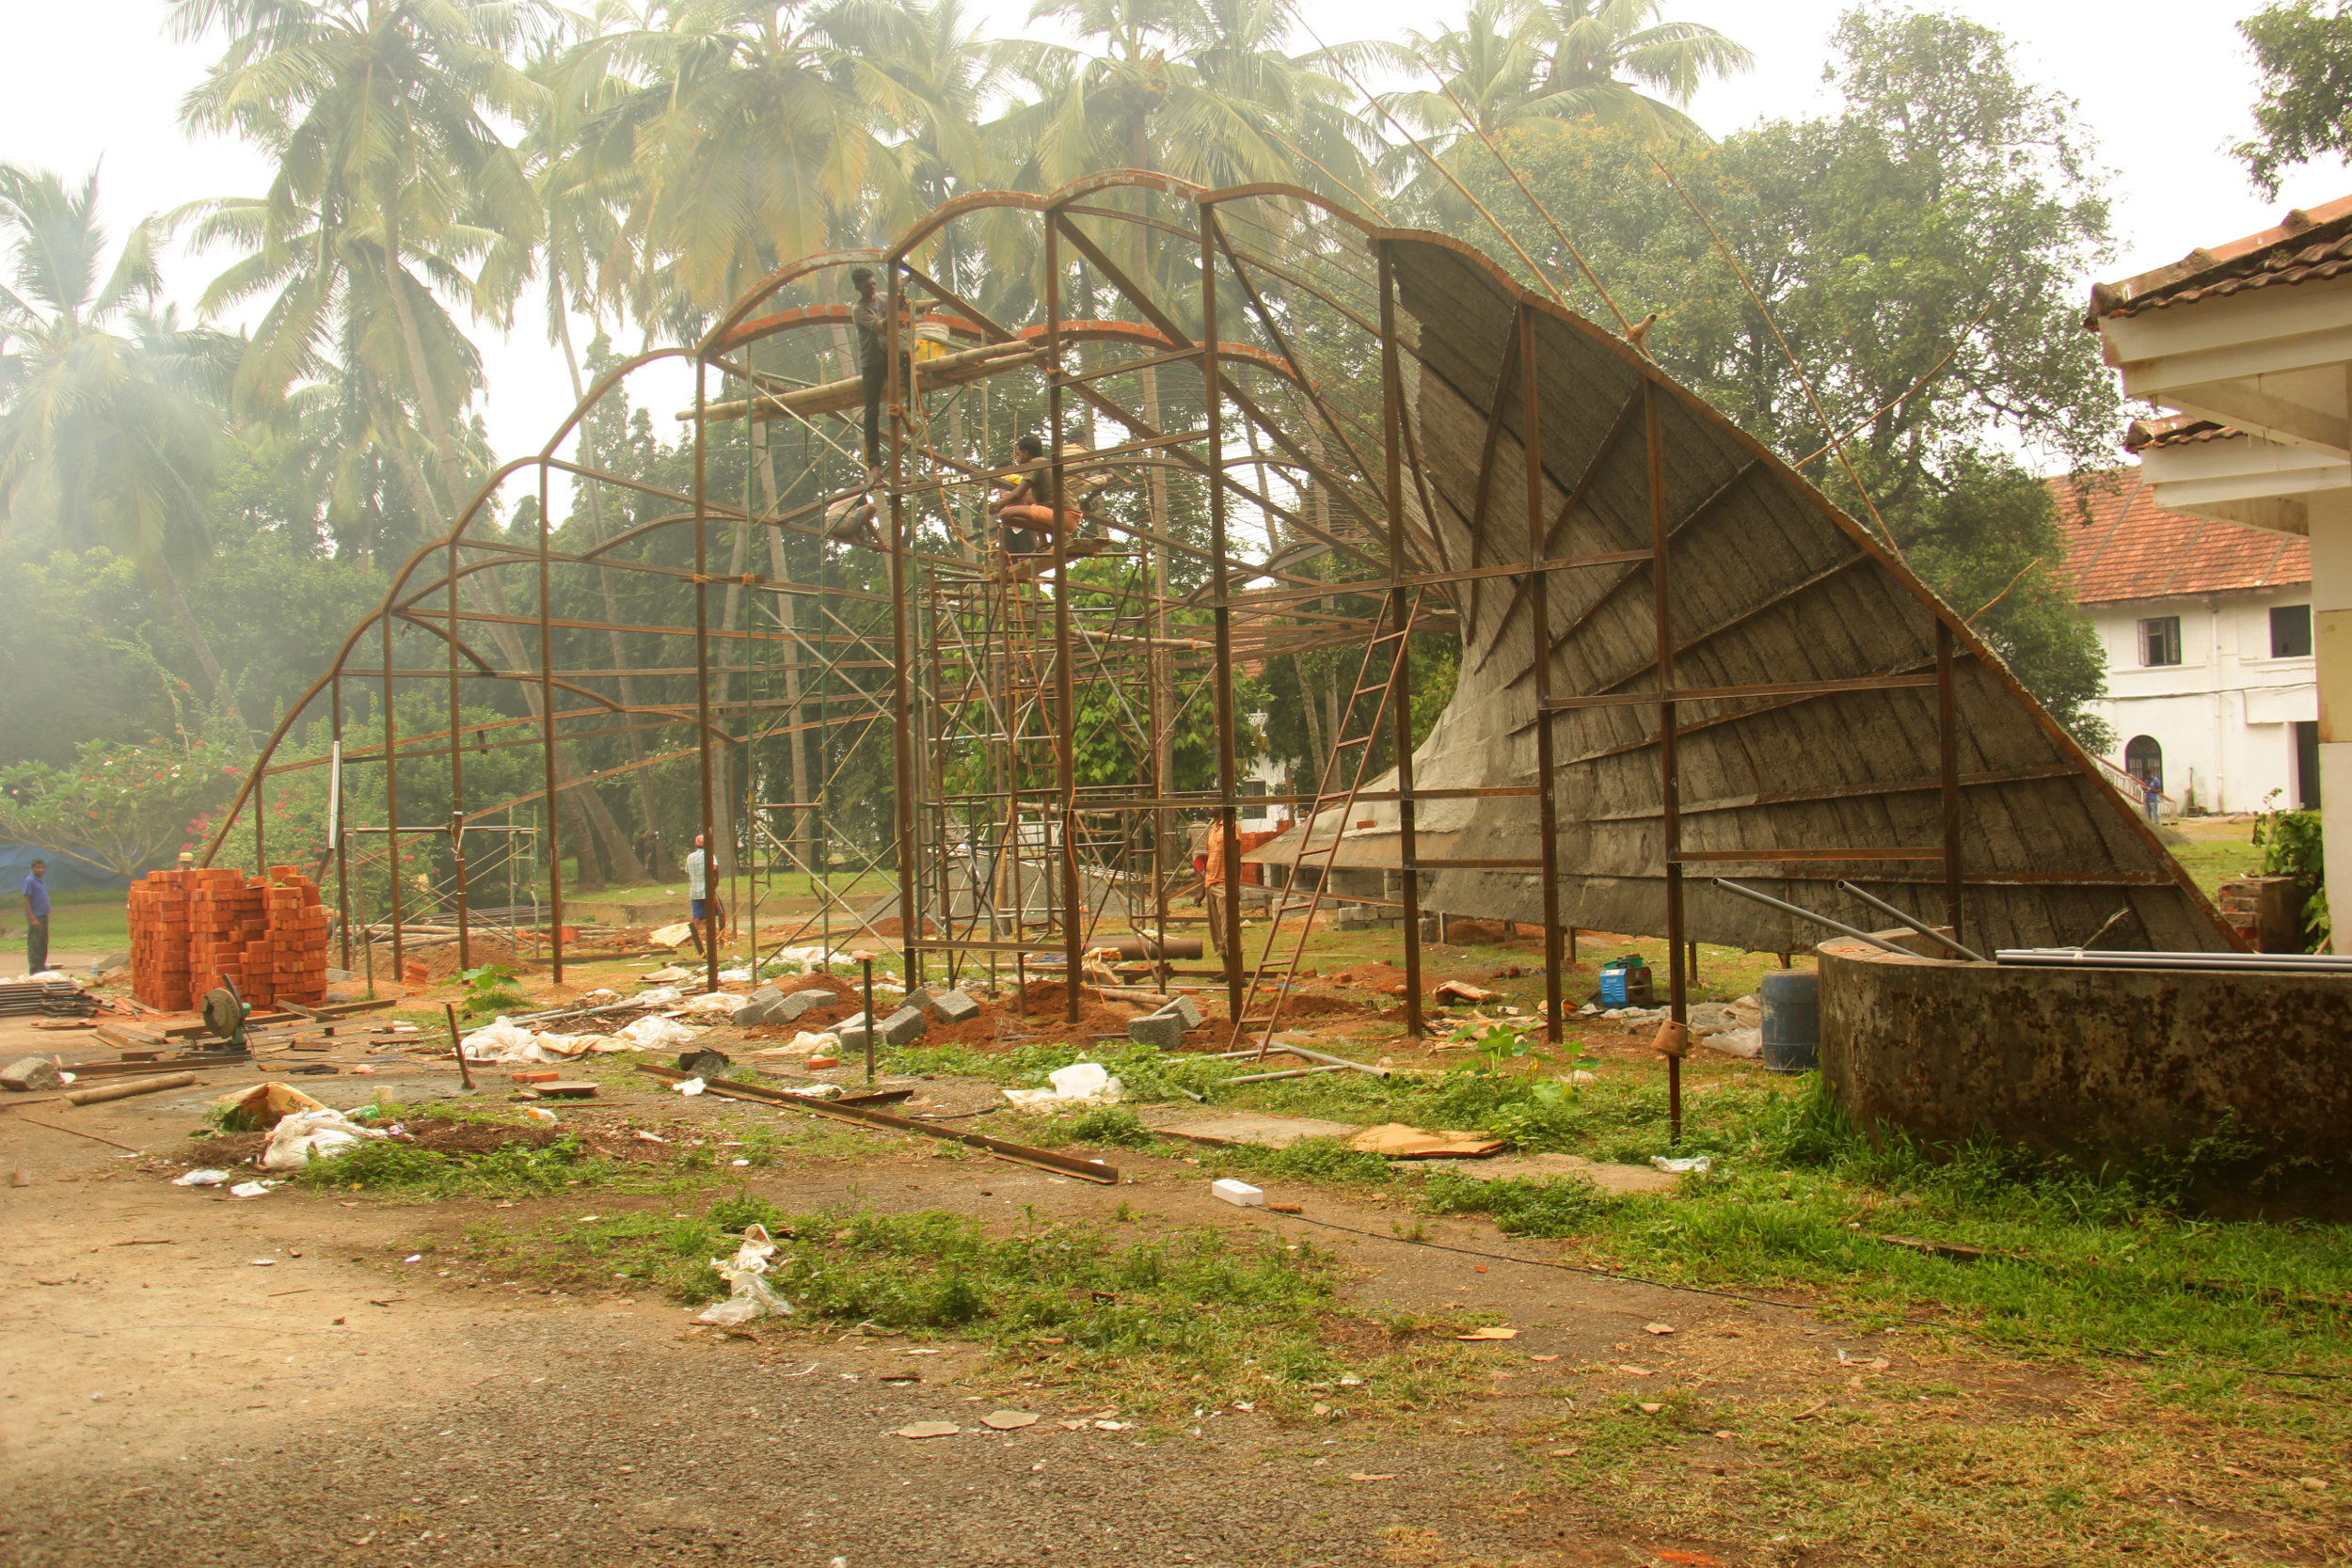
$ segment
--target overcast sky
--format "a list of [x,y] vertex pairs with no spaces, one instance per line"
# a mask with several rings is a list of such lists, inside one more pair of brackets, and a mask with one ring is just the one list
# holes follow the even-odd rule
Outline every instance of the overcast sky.
[[[2352,175],[2334,164],[2296,172],[2276,202],[2260,199],[2225,149],[2249,133],[2253,74],[2233,24],[2260,7],[2251,0],[2122,9],[2090,0],[1956,0],[1950,8],[2001,30],[2016,41],[2021,71],[2073,97],[2111,178],[2119,248],[2101,275],[2116,278],[2174,260],[2190,249],[2268,227],[2288,205],[2312,205],[2346,193]],[[188,139],[178,128],[178,103],[217,52],[216,43],[178,44],[166,34],[164,0],[6,0],[2,37],[16,66],[0,103],[0,159],[75,175],[102,163],[103,208],[119,224],[208,196],[260,193],[267,178],[262,159],[236,142]],[[1821,76],[1831,31],[1847,0],[1669,0],[1667,16],[1712,24],[1750,46],[1759,60],[1752,75],[1703,89],[1691,111],[1718,135],[1769,117],[1826,109]],[[506,339],[486,327],[476,332],[489,367],[488,430],[501,457],[537,448],[572,404],[568,377],[535,320]],[[1457,10],[1391,0],[1305,0],[1309,23],[1327,40],[1433,30]],[[173,257],[167,274],[174,296],[188,304],[229,258]],[[1025,28],[1026,0],[980,0],[976,8],[1002,35]]]

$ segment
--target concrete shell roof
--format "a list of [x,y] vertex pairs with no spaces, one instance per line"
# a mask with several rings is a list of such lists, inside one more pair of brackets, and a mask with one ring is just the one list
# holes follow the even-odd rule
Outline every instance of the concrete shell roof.
[[[1648,420],[1654,409],[1662,464],[1676,689],[1851,681],[1844,689],[1677,700],[1682,849],[1727,856],[1756,848],[1772,857],[1685,862],[1687,928],[1692,938],[1769,951],[1810,945],[1817,934],[1710,885],[1715,874],[1740,879],[1854,924],[1880,921],[1835,887],[1844,878],[1931,918],[1944,918],[1937,666],[1939,620],[1955,646],[1961,859],[1968,941],[1990,946],[2081,942],[2124,908],[2103,944],[2217,951],[2233,945],[2200,892],[2080,749],[2024,693],[2000,661],[1865,528],[1620,339],[1519,289],[1467,246],[1415,234],[1393,244],[1410,417],[1430,499],[1441,572],[1527,562],[1532,550],[1517,313],[1532,315],[1537,365],[1541,551],[1552,561],[1651,548]],[[1551,696],[1637,699],[1553,712],[1562,920],[1584,929],[1661,933],[1666,886],[1658,701],[1657,630],[1652,563],[1638,560],[1545,572]],[[1496,576],[1454,585],[1465,646],[1457,692],[1415,757],[1416,788],[1532,787],[1536,778],[1535,626],[1525,578]],[[1533,792],[1422,803],[1419,857],[1540,862],[1541,836]],[[1542,918],[1541,877],[1513,866],[1438,871],[1425,908],[1532,922]],[[1397,807],[1379,801],[1348,810],[1343,863],[1395,859]],[[1319,865],[1342,819],[1335,809],[1248,857]]]

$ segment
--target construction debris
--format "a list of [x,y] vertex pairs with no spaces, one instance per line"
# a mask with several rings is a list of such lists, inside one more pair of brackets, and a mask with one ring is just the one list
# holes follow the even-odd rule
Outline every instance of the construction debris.
[[192,1073],[177,1073],[113,1082],[87,1088],[72,1090],[64,1096],[68,1103],[82,1105],[96,1103],[193,1085],[197,1080]]
[[[1121,1180],[1118,1169],[1103,1162],[1081,1159],[970,1132],[957,1132],[930,1123],[904,1118],[864,1107],[827,1103],[762,1085],[717,1079],[705,1085],[709,1092],[726,1098],[790,1108],[879,1129],[914,1133],[978,1149],[1004,1160],[1098,1183],[1115,1185]],[[682,1076],[671,1069],[644,1064],[639,1070],[673,1085]]]
[[1368,1128],[1350,1140],[1350,1148],[1392,1159],[1476,1159],[1494,1154],[1505,1147],[1506,1140],[1467,1132],[1433,1132],[1397,1122]]
[[62,1072],[56,1062],[48,1056],[24,1056],[0,1069],[0,1088],[20,1092],[39,1092],[61,1088],[64,1083]]
[[1155,1127],[1153,1131],[1161,1135],[1213,1147],[1242,1145],[1279,1149],[1310,1137],[1349,1138],[1359,1131],[1353,1125],[1305,1117],[1237,1114]]
[[100,1002],[69,976],[45,971],[44,975],[0,983],[0,1017],[43,1014],[61,1017],[85,1017],[99,1010]]

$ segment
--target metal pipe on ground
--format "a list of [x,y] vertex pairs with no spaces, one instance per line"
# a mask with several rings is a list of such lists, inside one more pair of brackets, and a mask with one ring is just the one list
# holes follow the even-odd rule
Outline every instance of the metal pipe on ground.
[[1237,1085],[1292,1079],[1346,1070],[1355,1064],[1341,1063],[1333,1065],[1317,1065],[1305,1068],[1238,1076],[1225,1080],[1225,1085]]
[[86,1105],[175,1088],[189,1086],[197,1083],[193,1073],[178,1073],[159,1077],[135,1079],[67,1093],[64,1097],[67,1102],[76,1105]]
[[[1085,1160],[974,1133],[964,1133],[868,1109],[806,1098],[755,1085],[720,1079],[705,1079],[705,1092],[884,1130],[914,1133],[973,1148],[1004,1160],[1105,1185],[1120,1184],[1119,1169],[1100,1161]],[[688,1073],[641,1063],[637,1070],[666,1083],[679,1083],[690,1077]]]

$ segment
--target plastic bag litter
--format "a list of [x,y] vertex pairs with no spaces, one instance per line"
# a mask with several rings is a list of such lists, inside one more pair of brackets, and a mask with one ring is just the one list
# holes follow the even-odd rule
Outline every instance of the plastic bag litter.
[[752,971],[747,967],[736,967],[720,970],[718,978],[723,982],[749,982],[752,978]]
[[828,972],[828,966],[837,956],[822,944],[781,949],[760,964],[763,974],[823,974]]
[[740,996],[720,991],[709,991],[685,1000],[682,1005],[684,1011],[698,1016],[722,1014],[731,1017],[733,1013],[744,1006],[744,999]]
[[677,987],[671,985],[662,985],[642,991],[630,1000],[636,1004],[654,1007],[675,1006],[683,1000],[683,993]]
[[765,1276],[777,1247],[762,1226],[747,1227],[734,1258],[729,1260],[710,1259],[712,1268],[728,1279],[731,1294],[727,1300],[710,1305],[694,1318],[696,1323],[725,1326],[739,1325],[773,1313],[791,1314],[792,1307],[768,1285]]
[[696,1031],[673,1020],[653,1016],[638,1019],[618,1033],[637,1049],[656,1051],[692,1044],[697,1037]]
[[675,1082],[670,1085],[674,1091],[689,1097],[700,1095],[705,1092],[707,1086],[704,1079],[698,1076]]
[[1737,1057],[1752,1059],[1760,1055],[1761,1046],[1760,1027],[1724,1029],[1708,1036],[1700,1042],[1707,1048]]
[[469,1062],[506,1063],[544,1062],[551,1058],[539,1046],[533,1033],[500,1015],[492,1023],[465,1036],[461,1042],[464,1054]]
[[228,1189],[231,1196],[242,1198],[250,1198],[267,1195],[278,1184],[255,1180],[238,1184]]
[[1693,1173],[1705,1175],[1711,1170],[1712,1162],[1710,1157],[1702,1155],[1683,1158],[1672,1158],[1661,1156],[1651,1157],[1649,1163],[1657,1169],[1675,1174]]
[[1065,1105],[1083,1104],[1107,1105],[1120,1102],[1124,1085],[1097,1062],[1080,1062],[1048,1073],[1049,1089],[1007,1089],[1002,1091],[1014,1105],[1025,1110],[1052,1110]]
[[284,1117],[273,1131],[260,1164],[265,1169],[277,1170],[299,1168],[314,1159],[334,1157],[369,1140],[385,1138],[387,1132],[353,1121],[338,1110],[321,1109]]
[[171,1184],[183,1187],[198,1187],[220,1185],[229,1181],[230,1173],[225,1170],[214,1169],[199,1169],[186,1172],[182,1176],[174,1179]]
[[593,1006],[609,1005],[622,1000],[620,993],[609,988],[598,988],[583,993],[577,999],[581,1006]]
[[324,1103],[283,1083],[271,1082],[243,1089],[232,1090],[215,1100],[214,1107],[226,1131],[247,1132],[275,1127],[284,1117],[301,1112],[326,1109]]

